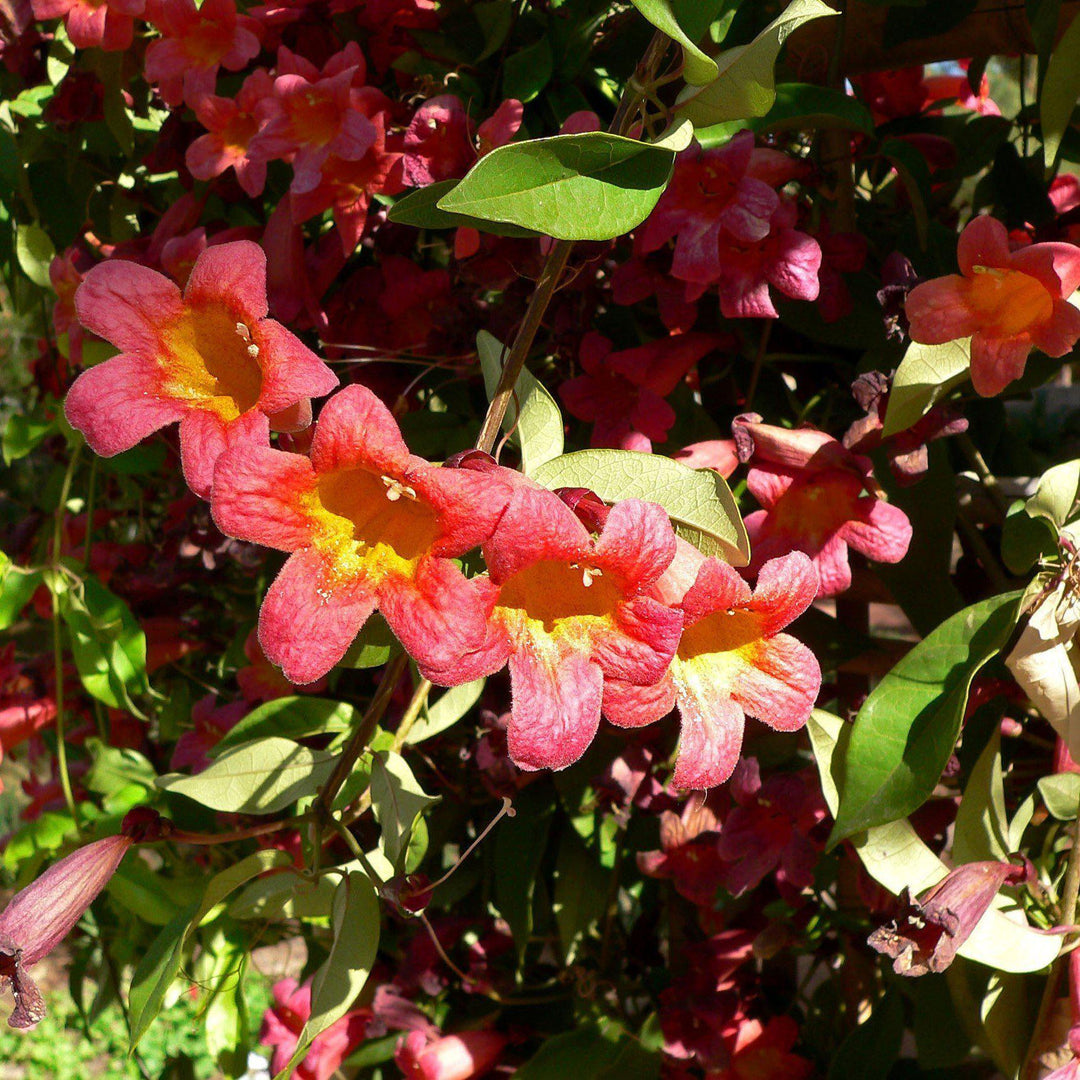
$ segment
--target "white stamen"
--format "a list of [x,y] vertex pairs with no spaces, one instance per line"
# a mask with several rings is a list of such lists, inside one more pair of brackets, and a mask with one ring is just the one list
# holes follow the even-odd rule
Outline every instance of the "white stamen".
[[236,331],[243,341],[247,342],[251,342],[251,334],[247,325],[242,322],[236,322]]
[[386,496],[388,501],[396,502],[403,496],[411,500],[415,501],[417,497],[415,490],[410,486],[406,485],[394,478],[385,475],[380,478],[387,487]]
[[247,347],[247,352],[249,356],[253,359],[257,358],[259,354],[259,348],[254,344],[252,344]]
[[590,587],[594,579],[602,576],[602,570],[587,566],[582,568],[583,583],[584,587]]

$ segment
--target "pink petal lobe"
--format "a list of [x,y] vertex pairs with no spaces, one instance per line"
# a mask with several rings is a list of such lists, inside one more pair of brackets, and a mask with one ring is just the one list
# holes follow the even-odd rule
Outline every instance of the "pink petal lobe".
[[696,663],[692,665],[677,661],[673,669],[679,711],[682,720],[679,751],[673,782],[679,788],[706,789],[721,784],[729,778],[737,763],[742,744],[744,721],[743,709],[730,697],[726,681],[715,666]]
[[64,407],[69,424],[84,434],[89,445],[100,456],[109,457],[130,449],[147,436],[184,416],[188,409],[187,403],[161,395],[161,375],[156,364],[139,356],[120,354],[81,373],[67,394]]
[[593,631],[593,658],[606,675],[637,684],[650,684],[660,678],[669,665],[678,645],[683,623],[681,613],[649,597],[639,596],[619,605],[615,614],[616,626],[610,629],[600,628]]
[[113,344],[123,352],[154,356],[161,351],[160,327],[179,318],[183,311],[183,304],[178,286],[163,275],[135,263],[116,259],[96,265],[87,274],[75,295],[75,305],[80,322],[89,330]]
[[581,555],[589,552],[589,533],[565,503],[553,493],[528,481],[516,485],[501,520],[484,552],[492,580],[501,584],[524,567],[543,560],[571,562]]
[[625,728],[636,728],[650,725],[670,713],[675,706],[675,686],[670,674],[665,674],[658,682],[647,686],[639,686],[617,679],[605,678],[602,703],[603,715],[614,725]]
[[753,599],[753,610],[762,616],[762,632],[766,635],[774,634],[797,618],[813,603],[818,591],[818,573],[811,559],[802,552],[794,551],[782,557],[770,560],[763,565],[756,582]]
[[957,258],[962,275],[969,276],[974,272],[974,266],[1005,267],[1009,265],[1011,258],[1008,240],[1008,231],[1003,223],[988,215],[981,215],[974,218],[963,231],[958,242]]
[[974,389],[981,396],[988,397],[998,395],[1012,382],[1022,376],[1032,347],[1031,338],[1026,333],[1010,338],[994,338],[982,333],[974,333],[971,344],[971,378]]
[[252,241],[242,240],[210,246],[199,255],[191,272],[185,291],[185,301],[194,306],[223,300],[253,322],[265,317],[268,312],[266,292],[266,257],[261,247]]
[[317,422],[311,448],[311,460],[317,471],[322,472],[369,466],[395,476],[404,472],[410,464],[410,454],[395,420],[386,405],[366,387],[355,384],[343,389],[325,404]]
[[1034,345],[1049,357],[1060,357],[1071,351],[1080,337],[1080,311],[1066,300],[1055,300],[1052,317],[1047,323],[1039,327],[1033,327],[1030,332]]
[[366,620],[376,608],[376,594],[363,579],[335,580],[333,570],[319,554],[311,549],[303,549],[292,554],[268,591],[260,612],[258,640],[267,658],[279,666],[290,681],[302,684],[316,681],[328,673],[342,658]]
[[596,544],[597,555],[604,562],[617,568],[626,588],[632,591],[653,584],[670,564],[675,556],[676,538],[667,513],[657,504],[628,498],[617,503],[612,507]]
[[900,508],[880,500],[864,496],[858,500],[857,507],[860,513],[860,519],[846,522],[839,532],[843,539],[858,552],[877,562],[896,563],[902,560],[907,553],[912,535],[912,526],[907,516]]
[[713,612],[750,604],[752,590],[734,568],[716,558],[708,558],[701,564],[695,581],[684,597],[680,606],[685,614],[688,625]]
[[181,463],[185,479],[193,492],[201,498],[210,499],[216,462],[222,453],[231,446],[250,440],[265,442],[268,438],[268,424],[266,416],[253,408],[229,423],[212,410],[190,409],[181,420],[180,431]]
[[600,668],[583,652],[549,640],[521,642],[509,661],[512,696],[512,707],[508,738],[509,755],[520,768],[531,771],[544,768],[559,770],[579,759],[596,735],[601,713],[603,677]]
[[941,344],[969,336],[979,328],[980,319],[968,308],[966,294],[968,286],[966,279],[957,275],[950,275],[925,282],[915,287],[906,298],[905,310],[909,320],[912,340],[924,344]]
[[338,386],[339,380],[330,368],[292,333],[275,320],[264,318],[252,329],[254,340],[258,348],[263,377],[258,406],[264,412],[275,413],[291,407],[301,400],[327,395]]
[[742,669],[732,690],[732,698],[750,715],[781,731],[795,731],[804,726],[820,690],[821,674],[817,659],[807,647],[788,634],[779,634],[759,643],[751,660]]

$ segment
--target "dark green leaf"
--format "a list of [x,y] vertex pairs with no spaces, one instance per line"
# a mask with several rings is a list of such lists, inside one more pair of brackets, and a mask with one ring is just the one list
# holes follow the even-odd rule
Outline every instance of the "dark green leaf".
[[1051,170],[1055,163],[1064,133],[1070,124],[1080,91],[1080,18],[1074,17],[1054,49],[1047,65],[1039,100],[1044,160],[1047,170]]
[[382,830],[382,846],[387,858],[396,868],[403,862],[416,820],[423,811],[438,800],[422,790],[404,759],[397,753],[382,751],[373,756],[371,775],[371,796],[373,813]]
[[777,85],[773,105],[767,114],[749,126],[758,131],[781,130],[818,130],[830,128],[839,128],[871,134],[875,131],[873,119],[868,108],[857,99],[836,89],[809,84],[790,83]]
[[514,98],[524,103],[534,100],[552,78],[554,67],[554,59],[550,40],[545,36],[537,41],[513,53],[506,58],[503,69],[503,98]]
[[48,436],[56,431],[56,425],[54,419],[46,419],[17,413],[10,416],[3,433],[2,446],[3,462],[7,465],[28,455],[40,445]]
[[950,0],[950,3],[930,3],[920,9],[900,5],[889,10],[884,29],[886,40],[895,44],[901,44],[911,40],[936,36],[945,33],[959,25],[976,8],[977,0]]
[[0,551],[0,630],[5,629],[13,623],[44,579],[41,570],[27,571],[11,563],[7,555]]
[[533,901],[540,864],[546,848],[554,810],[550,787],[537,783],[525,789],[515,800],[515,816],[499,823],[495,835],[494,903],[509,925],[519,953],[524,950],[533,926]]
[[270,736],[298,740],[314,735],[346,731],[353,727],[358,720],[355,708],[347,703],[325,698],[297,695],[273,700],[260,705],[245,716],[225,734],[211,752],[216,757],[226,750],[253,740]]
[[899,1056],[905,1025],[903,1000],[898,991],[888,991],[875,1005],[869,1018],[847,1036],[830,1062],[826,1080],[846,1080],[856,1076],[862,1080],[886,1080],[892,1066]]
[[936,785],[955,745],[973,677],[1006,644],[1016,623],[1020,593],[1014,592],[990,598],[958,612],[923,640],[883,678],[864,703],[854,723],[839,779],[840,803],[830,845],[865,829],[903,818],[920,806]]
[[669,181],[676,153],[689,145],[693,127],[684,122],[654,144],[597,131],[519,142],[497,148],[480,160],[459,184],[444,195],[437,204],[440,209],[490,220],[515,224],[564,240],[607,240],[630,231],[647,218]]
[[462,227],[470,227],[495,235],[517,237],[535,237],[543,234],[511,224],[490,221],[440,209],[437,204],[447,194],[458,185],[457,179],[438,182],[415,190],[397,200],[391,208],[388,215],[390,220],[396,223],[427,229],[452,229]]
[[671,0],[631,0],[634,5],[648,21],[681,46],[684,57],[684,77],[689,84],[706,85],[716,79],[719,73],[716,62],[698,47],[697,38],[705,32],[703,27],[696,27],[697,33],[692,37],[688,35],[676,16]]

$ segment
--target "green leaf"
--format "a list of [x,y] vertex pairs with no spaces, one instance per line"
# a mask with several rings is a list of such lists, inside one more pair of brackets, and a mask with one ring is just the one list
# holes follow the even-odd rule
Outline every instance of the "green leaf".
[[555,1036],[545,1041],[531,1058],[514,1073],[514,1080],[649,1080],[660,1076],[661,1054],[647,1050],[637,1041],[613,1023],[585,1023],[573,1030]]
[[516,98],[524,104],[534,100],[550,81],[554,72],[554,58],[550,41],[546,35],[537,41],[507,56],[503,66],[503,81],[502,90],[503,98]]
[[226,733],[210,753],[216,758],[225,750],[256,739],[273,736],[296,740],[319,734],[336,733],[351,729],[357,722],[357,711],[352,705],[334,700],[303,695],[296,695],[268,701],[251,711]]
[[856,131],[872,135],[875,129],[873,118],[868,108],[859,100],[834,88],[798,83],[787,83],[776,86],[774,103],[766,115],[748,126],[757,131],[794,130],[798,131],[837,128]]
[[287,1065],[274,1080],[286,1080],[305,1057],[312,1042],[347,1013],[366,983],[377,954],[380,931],[380,913],[378,899],[373,885],[362,873],[354,872],[344,876],[335,893],[332,918],[333,944],[326,960],[314,975],[311,994],[311,1012],[299,1037],[295,1052]]
[[1053,170],[1063,138],[1070,124],[1080,91],[1080,18],[1074,17],[1050,57],[1040,94],[1039,101],[1044,163],[1048,172]]
[[1040,778],[1037,787],[1049,813],[1056,819],[1066,821],[1076,819],[1080,805],[1080,774],[1072,773],[1061,773]]
[[905,817],[930,796],[956,743],[972,678],[1007,642],[1017,621],[1020,593],[1014,592],[992,597],[958,612],[916,645],[874,688],[857,715],[844,758],[840,786],[840,805],[829,846],[857,832]]
[[260,878],[246,885],[230,903],[226,913],[231,918],[241,920],[283,921],[289,919],[324,919],[331,914],[336,885],[331,877],[325,875],[311,881],[292,872]]
[[156,773],[150,761],[139,752],[128,748],[120,749],[105,745],[100,739],[92,738],[85,741],[92,758],[92,764],[83,782],[89,790],[108,797],[133,783],[149,791],[154,789]]
[[590,132],[514,143],[497,148],[479,160],[462,181],[442,197],[437,204],[441,210],[522,226],[555,238],[567,240],[607,240],[631,231],[649,215],[670,179],[676,153],[687,147],[692,137],[692,126],[684,121],[653,144],[602,132]]
[[404,759],[398,753],[383,751],[373,755],[371,779],[371,796],[373,813],[382,830],[382,847],[387,857],[396,868],[403,862],[416,820],[427,807],[438,801],[438,797],[429,796],[420,787]]
[[940,345],[927,345],[911,342],[893,378],[882,433],[883,437],[894,435],[914,425],[943,397],[966,378],[970,365],[970,337]]
[[129,996],[131,1048],[136,1046],[160,1011],[166,995],[179,971],[189,936],[230,893],[253,877],[291,863],[293,858],[286,852],[276,849],[263,849],[249,856],[213,877],[209,883],[201,903],[188,906],[166,925],[140,960],[133,976]]
[[434,703],[429,703],[406,737],[405,743],[409,745],[417,744],[446,730],[463,718],[480,698],[487,680],[482,678],[471,682],[462,684],[448,689]]
[[13,623],[43,580],[43,573],[39,570],[28,571],[14,565],[5,553],[0,552],[0,630],[6,629]]
[[900,1053],[905,1026],[903,998],[897,990],[890,990],[875,1005],[870,1017],[852,1031],[839,1046],[829,1065],[827,1080],[847,1080],[853,1076],[862,1080],[885,1080]]
[[[920,837],[906,818],[853,835],[850,841],[870,876],[896,896],[907,886],[913,896],[917,896],[946,876],[949,870]],[[1007,896],[999,894],[970,937],[958,950],[959,955],[1000,971],[1015,972],[1039,971],[1046,967],[1060,951],[1060,941],[1029,926]],[[845,745],[852,729],[839,718],[822,710],[814,710],[807,727],[821,779],[823,793],[830,812],[836,815],[839,801],[837,781],[842,769]]]
[[440,209],[437,204],[445,195],[456,187],[459,181],[449,180],[431,184],[413,191],[397,200],[388,213],[389,219],[394,222],[419,228],[436,230],[469,227],[495,235],[514,237],[535,237],[543,234],[531,229],[522,228],[516,225],[490,221]]
[[27,278],[36,285],[42,288],[51,289],[49,267],[55,255],[55,249],[48,235],[37,223],[18,225],[16,231],[16,254],[18,262]]
[[1026,502],[1027,513],[1033,517],[1045,518],[1060,528],[1070,520],[1080,492],[1080,458],[1051,467],[1043,474],[1034,493]]
[[[515,384],[514,393],[505,413],[502,426],[507,433],[513,433],[512,437],[520,448],[523,471],[530,476],[543,464],[562,455],[564,447],[564,429],[562,415],[556,402],[544,385],[523,367]],[[491,334],[483,330],[477,334],[477,348],[489,401],[493,397],[501,375],[506,347]]]
[[547,847],[548,837],[555,809],[550,788],[538,782],[523,790],[515,800],[515,817],[501,821],[495,833],[494,856],[494,904],[509,926],[519,954],[524,950],[533,927],[533,899],[542,858]]
[[8,465],[27,456],[37,448],[48,436],[56,431],[55,420],[15,413],[10,416],[4,430],[2,442],[2,453],[4,464]]
[[194,776],[168,774],[157,779],[158,786],[172,793],[183,795],[217,811],[253,814],[272,814],[284,809],[304,796],[314,794],[329,777],[334,767],[335,755],[327,751],[312,750],[285,738],[269,737],[240,745],[221,754],[202,772]]
[[146,637],[126,603],[112,593],[94,577],[87,576],[79,589],[66,587],[59,595],[60,612],[69,630],[73,657],[84,688],[94,697],[108,705],[141,715],[132,698],[132,694],[146,694],[149,690],[146,668]]
[[776,97],[774,67],[785,39],[798,27],[817,18],[838,15],[836,11],[821,0],[793,0],[786,10],[764,28],[750,43],[723,51],[716,59],[718,76],[702,88],[686,87],[677,98],[676,111],[694,122],[695,126],[704,127],[728,121],[764,116],[772,107]]
[[132,858],[124,861],[107,884],[106,890],[113,899],[144,921],[155,926],[165,926],[176,917],[183,903],[176,895],[178,883],[155,872],[143,860]]
[[608,503],[633,498],[656,502],[668,512],[677,533],[708,556],[718,556],[736,567],[749,563],[749,542],[738,508],[724,479],[711,469],[694,470],[668,457],[618,450],[599,449],[580,451],[554,459],[536,470],[532,478],[549,488],[568,487],[588,487]]
[[1000,730],[995,730],[972,771],[959,804],[954,831],[952,859],[957,863],[993,860],[1005,861],[1012,850],[1008,840],[1009,826],[1006,812],[1000,747],[1001,743]]
[[566,965],[573,963],[580,943],[591,927],[604,917],[607,907],[607,895],[611,872],[602,867],[573,828],[564,828],[560,839],[555,871],[554,903],[553,907]]
[[719,71],[716,61],[703,52],[698,46],[686,33],[677,18],[670,0],[632,0],[633,4],[648,21],[682,47],[684,58],[683,74],[687,83],[698,85],[707,85],[717,78]]
[[890,162],[905,189],[914,221],[920,248],[926,250],[929,237],[929,220],[928,207],[931,185],[929,167],[925,157],[919,149],[903,139],[894,138],[885,140],[881,145],[879,153]]

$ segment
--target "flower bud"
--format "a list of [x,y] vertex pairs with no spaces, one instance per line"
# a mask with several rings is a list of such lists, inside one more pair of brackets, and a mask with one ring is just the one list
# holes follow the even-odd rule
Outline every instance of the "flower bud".
[[507,1036],[491,1030],[478,1030],[449,1035],[430,1041],[423,1032],[415,1031],[399,1042],[395,1051],[395,1062],[409,1080],[466,1080],[483,1075],[495,1064],[507,1042]]

